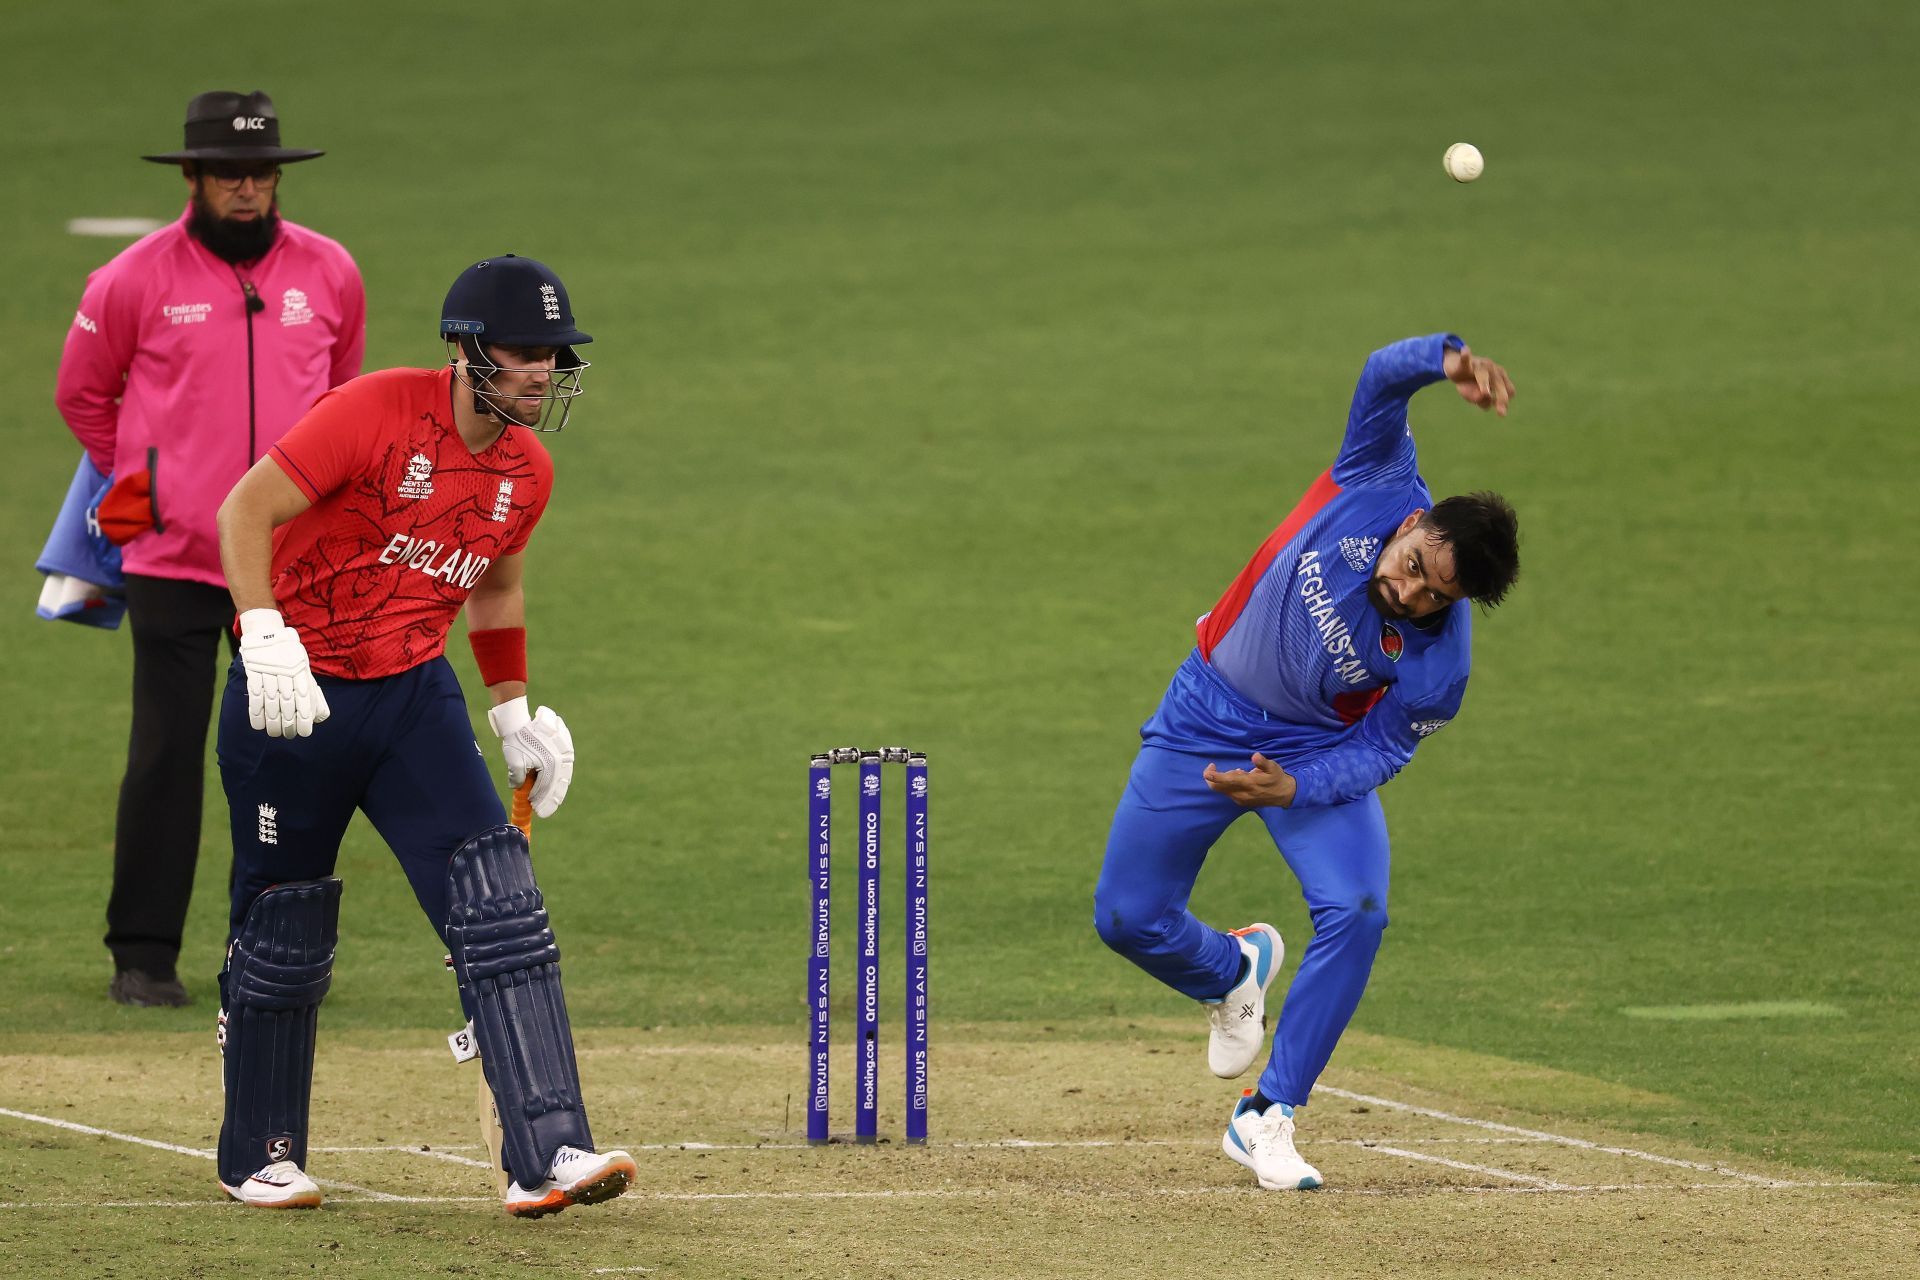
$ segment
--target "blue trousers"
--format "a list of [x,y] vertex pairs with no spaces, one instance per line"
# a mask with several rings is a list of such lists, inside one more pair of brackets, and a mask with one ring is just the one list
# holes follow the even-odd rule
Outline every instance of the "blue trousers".
[[474,738],[459,682],[443,657],[395,675],[368,681],[318,677],[332,713],[308,738],[274,739],[248,725],[246,674],[237,659],[231,668],[219,715],[217,755],[230,810],[234,856],[229,936],[237,932],[254,898],[272,884],[331,876],[343,834],[356,808],[362,810],[397,857],[425,914],[443,941],[448,914],[450,856],[472,835],[507,822],[484,756]]
[[[1210,761],[1223,769],[1249,767],[1248,752],[1200,754],[1154,745],[1151,720],[1147,743],[1139,753],[1114,818],[1095,896],[1096,928],[1106,944],[1172,988],[1195,999],[1217,999],[1235,982],[1242,962],[1237,940],[1202,921],[1187,908],[1190,894],[1206,855],[1231,823],[1249,811],[1207,787],[1201,772]],[[1386,822],[1376,793],[1344,804],[1296,810],[1272,808],[1255,809],[1302,888],[1315,930],[1281,1006],[1270,1058],[1258,1082],[1268,1099],[1303,1106],[1361,999],[1385,927],[1389,857]]]

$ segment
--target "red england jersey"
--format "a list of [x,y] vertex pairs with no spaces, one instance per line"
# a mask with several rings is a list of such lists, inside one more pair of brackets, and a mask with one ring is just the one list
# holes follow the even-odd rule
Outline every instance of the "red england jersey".
[[287,623],[298,629],[315,673],[367,680],[405,671],[442,654],[452,622],[474,585],[495,561],[523,550],[548,501],[552,482],[551,459],[532,431],[512,424],[486,449],[473,454],[457,431],[452,406],[451,370],[394,369],[359,377],[327,393],[271,448],[270,456],[314,505],[276,531],[272,564],[274,596]]

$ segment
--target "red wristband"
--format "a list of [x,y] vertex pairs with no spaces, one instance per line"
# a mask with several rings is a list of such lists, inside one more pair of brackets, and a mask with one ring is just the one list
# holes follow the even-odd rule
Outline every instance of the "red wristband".
[[469,639],[483,683],[488,686],[510,681],[525,683],[527,679],[527,659],[526,632],[524,626],[470,631]]

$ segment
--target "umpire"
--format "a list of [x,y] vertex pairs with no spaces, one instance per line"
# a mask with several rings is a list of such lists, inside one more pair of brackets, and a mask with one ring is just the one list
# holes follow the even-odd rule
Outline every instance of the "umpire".
[[95,464],[114,479],[101,508],[102,527],[122,547],[133,642],[133,705],[127,769],[120,790],[106,943],[116,967],[109,995],[127,1005],[186,1005],[190,1000],[176,973],[200,836],[205,747],[221,636],[235,621],[219,554],[214,512],[233,485],[325,391],[359,374],[364,344],[365,295],[358,269],[341,245],[280,216],[281,168],[325,153],[281,146],[275,105],[264,92],[213,91],[190,100],[182,149],[142,158],[180,167],[190,200],[180,219],[138,241],[91,274],[66,339],[55,396],[60,414]]

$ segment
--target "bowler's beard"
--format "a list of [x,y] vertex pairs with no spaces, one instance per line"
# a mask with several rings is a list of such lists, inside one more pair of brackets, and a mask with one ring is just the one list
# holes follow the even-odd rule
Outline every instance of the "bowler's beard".
[[1384,577],[1377,576],[1369,580],[1367,595],[1369,602],[1376,611],[1384,617],[1395,619],[1404,619],[1409,616],[1395,604],[1386,590]]
[[188,229],[208,250],[226,262],[235,264],[257,260],[273,246],[280,220],[277,212],[277,201],[261,216],[248,220],[217,217],[197,195],[192,203]]

